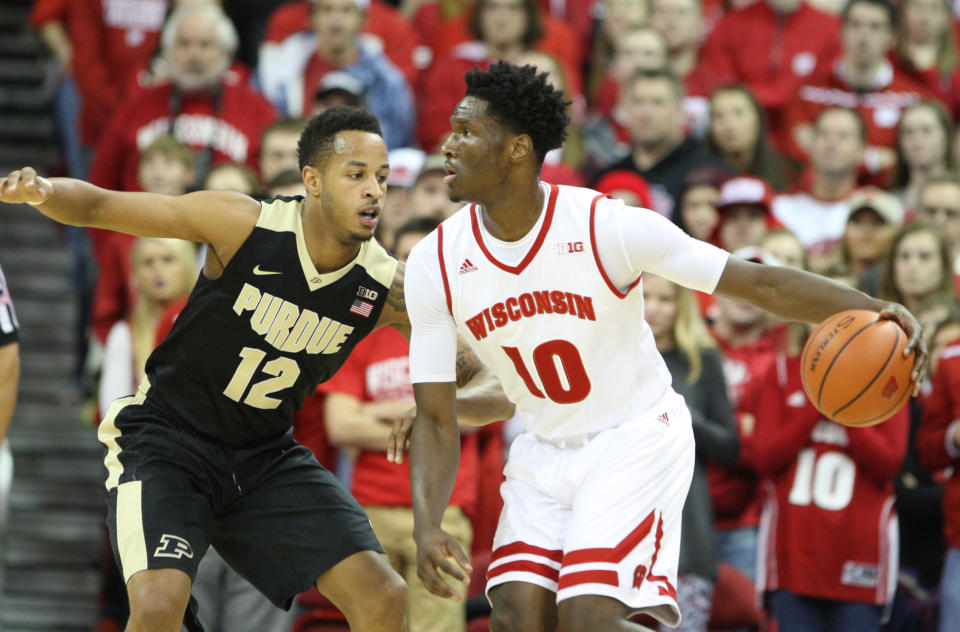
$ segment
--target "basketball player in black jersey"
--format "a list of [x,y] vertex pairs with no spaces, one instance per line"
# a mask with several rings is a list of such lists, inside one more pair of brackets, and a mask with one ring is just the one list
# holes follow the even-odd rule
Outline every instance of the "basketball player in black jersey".
[[[289,608],[294,596],[314,585],[345,613],[353,631],[397,631],[406,629],[406,586],[388,563],[362,510],[337,480],[291,437],[291,413],[314,388],[336,372],[359,339],[377,327],[391,324],[410,336],[403,292],[403,267],[372,238],[382,207],[388,173],[387,152],[376,118],[360,109],[334,108],[310,121],[300,139],[299,160],[307,196],[260,202],[233,192],[198,192],[178,197],[106,191],[75,179],[44,179],[29,167],[0,178],[0,202],[33,204],[42,213],[62,223],[115,230],[141,236],[178,238],[209,244],[202,275],[167,338],[148,359],[145,380],[135,395],[113,402],[100,426],[99,437],[106,447],[108,522],[114,551],[127,583],[131,612],[127,631],[177,631],[185,617],[188,628],[199,629],[189,595],[197,564],[210,544],[241,574],[279,606]],[[513,409],[473,356],[464,351],[459,363],[461,383],[474,380],[461,394],[461,415],[485,419],[510,417]]]

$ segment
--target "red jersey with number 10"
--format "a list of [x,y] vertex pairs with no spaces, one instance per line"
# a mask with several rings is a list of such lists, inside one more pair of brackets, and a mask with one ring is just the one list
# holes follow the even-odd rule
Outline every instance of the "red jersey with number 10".
[[768,409],[757,415],[756,439],[743,457],[754,462],[759,472],[768,477],[764,484],[764,503],[760,529],[758,590],[787,590],[795,594],[842,601],[882,604],[892,600],[898,566],[898,531],[892,484],[905,455],[909,420],[907,407],[882,424],[865,428],[849,428],[824,419],[807,398],[802,388],[799,357],[779,358],[765,384],[760,402]]

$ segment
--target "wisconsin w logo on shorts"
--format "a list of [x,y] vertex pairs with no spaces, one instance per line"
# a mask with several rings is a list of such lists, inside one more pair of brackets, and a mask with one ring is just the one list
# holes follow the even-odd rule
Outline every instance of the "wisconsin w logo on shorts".
[[163,534],[159,544],[154,553],[154,557],[158,557],[181,558],[185,557],[193,559],[194,554],[188,541],[178,536],[167,534]]

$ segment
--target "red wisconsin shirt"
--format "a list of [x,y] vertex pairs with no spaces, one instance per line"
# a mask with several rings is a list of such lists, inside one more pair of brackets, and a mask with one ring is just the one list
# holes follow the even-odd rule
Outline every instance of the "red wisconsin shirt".
[[925,86],[893,64],[887,62],[882,69],[873,90],[865,91],[852,88],[843,76],[842,65],[839,61],[832,66],[830,72],[800,87],[787,110],[788,150],[797,159],[805,159],[805,151],[796,142],[794,134],[797,127],[813,123],[820,111],[829,106],[839,106],[855,109],[860,113],[866,126],[868,146],[896,148],[896,127],[904,108],[925,98],[933,96]]
[[[727,382],[728,394],[738,422],[741,446],[752,440],[752,432],[748,432],[750,422],[744,424],[745,416],[757,417],[756,399],[760,382],[773,365],[782,335],[781,331],[775,330],[753,344],[731,347],[713,332],[723,355],[724,376]],[[723,467],[712,463],[708,464],[711,495],[715,513],[716,528],[724,530],[758,525],[760,509],[760,498],[758,493],[759,479],[752,467],[741,458],[731,467]]]
[[722,82],[738,82],[747,84],[768,112],[771,127],[775,140],[780,129],[780,117],[783,109],[789,102],[799,85],[811,77],[818,67],[834,59],[839,53],[839,20],[834,16],[804,3],[794,13],[786,15],[777,13],[763,0],[758,0],[749,6],[729,12],[719,22],[705,44],[702,57]]
[[898,570],[897,549],[898,532],[894,507],[894,481],[906,453],[909,424],[909,407],[905,407],[890,419],[870,428],[849,428],[825,419],[808,400],[802,388],[800,357],[779,358],[773,371],[762,381],[761,409],[766,413],[758,416],[754,442],[745,456],[766,479],[764,483],[764,506],[760,532],[758,590],[784,589],[796,594],[833,600],[883,604],[892,599]]
[[[172,126],[172,133],[178,140],[195,149],[212,148],[211,164],[227,161],[245,163],[256,171],[261,133],[277,117],[273,106],[261,95],[228,74],[223,84],[219,111],[215,111],[213,97],[183,95],[178,115]],[[100,143],[90,171],[89,181],[104,188],[131,191],[141,190],[137,178],[139,152],[170,129],[171,86],[166,84],[144,89],[133,95],[118,109]]]
[[[365,402],[392,399],[407,399],[413,404],[413,390],[409,375],[409,344],[397,330],[391,327],[384,327],[371,333],[357,345],[345,363],[331,379],[321,385],[319,390],[326,393],[344,393]],[[389,463],[384,452],[361,451],[356,460],[353,475],[352,494],[361,505],[391,506],[412,506],[409,464]],[[459,469],[450,504],[461,507],[467,513],[472,515],[475,509],[479,471],[476,435],[471,433],[462,439]]]
[[943,350],[936,373],[932,376],[932,388],[925,403],[922,423],[915,439],[915,449],[923,465],[931,472],[947,470],[949,474],[944,484],[943,510],[945,539],[950,547],[960,549],[960,452],[952,442],[952,434],[960,415],[960,345],[957,341]]

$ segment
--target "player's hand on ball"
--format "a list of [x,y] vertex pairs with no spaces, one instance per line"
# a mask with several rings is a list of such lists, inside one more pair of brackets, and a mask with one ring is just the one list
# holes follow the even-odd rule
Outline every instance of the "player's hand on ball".
[[403,463],[404,455],[409,450],[410,437],[416,412],[416,406],[407,411],[395,420],[388,440],[387,455],[388,461],[396,463]]
[[458,542],[439,527],[432,527],[416,538],[417,550],[417,572],[420,579],[431,593],[443,597],[451,598],[457,602],[465,598],[465,594],[460,594],[444,577],[441,572],[467,584],[472,567],[468,558]]
[[925,342],[922,335],[922,328],[914,316],[902,305],[895,303],[891,303],[879,313],[880,318],[894,321],[902,328],[909,338],[908,344],[904,350],[904,356],[908,356],[912,352],[916,353],[915,357],[914,368],[911,374],[911,379],[914,385],[913,392],[914,397],[918,396],[922,385],[925,379],[928,365],[928,354]]
[[24,167],[23,169],[14,171],[5,177],[0,178],[0,201],[13,204],[24,203],[36,205],[43,203],[53,192],[53,185],[51,181],[38,175],[32,167]]

